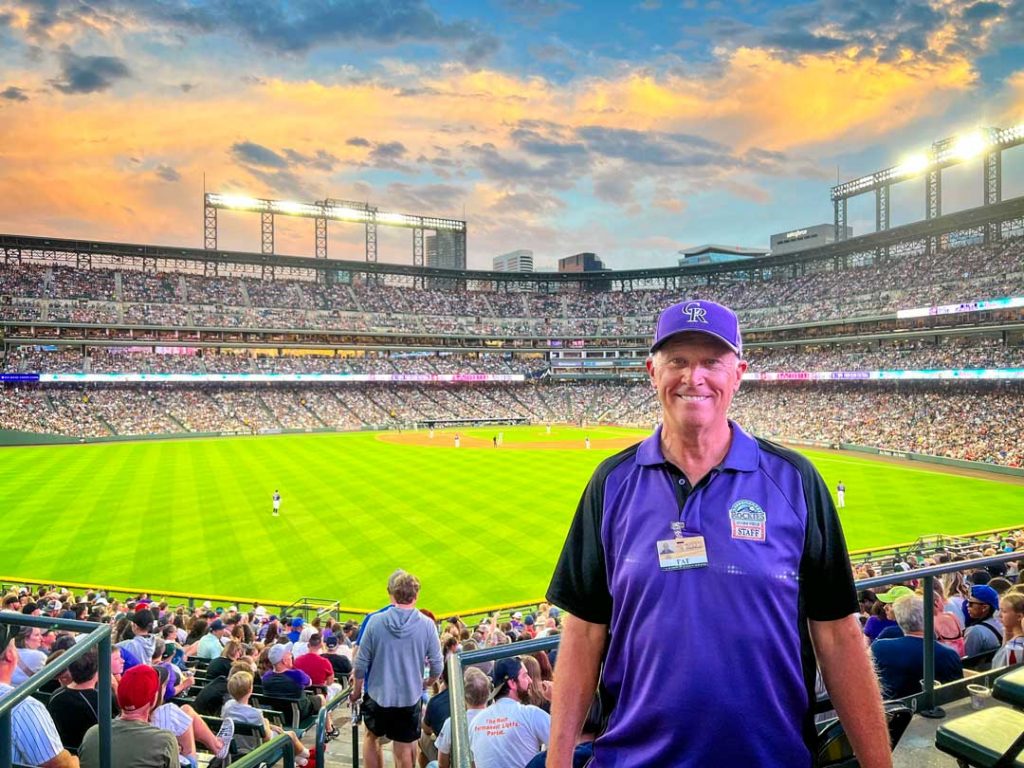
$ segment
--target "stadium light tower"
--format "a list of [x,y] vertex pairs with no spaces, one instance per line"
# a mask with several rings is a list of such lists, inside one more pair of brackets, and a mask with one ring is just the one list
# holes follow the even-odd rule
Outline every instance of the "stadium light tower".
[[366,261],[377,262],[377,226],[411,229],[413,233],[413,265],[424,266],[424,234],[427,230],[449,233],[459,241],[463,262],[466,254],[466,221],[448,218],[381,211],[367,203],[330,199],[310,203],[274,200],[216,193],[204,193],[204,249],[217,250],[217,210],[227,210],[260,214],[262,235],[261,252],[268,255],[274,254],[274,216],[285,216],[315,219],[315,254],[317,258],[327,258],[327,221],[361,224],[365,225]]
[[926,177],[926,219],[931,220],[941,215],[941,191],[942,169],[984,155],[983,182],[985,206],[1001,202],[1002,151],[1024,143],[1024,124],[1009,129],[981,128],[934,142],[928,150],[907,157],[897,165],[835,186],[830,191],[834,206],[835,240],[845,239],[849,198],[873,191],[876,196],[876,231],[889,230],[891,217],[890,192],[893,184],[923,175]]

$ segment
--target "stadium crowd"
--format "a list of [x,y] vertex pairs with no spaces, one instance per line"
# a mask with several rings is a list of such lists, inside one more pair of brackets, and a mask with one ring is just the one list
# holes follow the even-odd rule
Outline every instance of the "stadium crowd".
[[384,281],[330,285],[292,279],[265,280],[243,275],[210,277],[191,274],[151,274],[100,268],[82,270],[64,266],[35,264],[7,265],[0,280],[0,319],[183,327],[254,328],[471,334],[507,336],[586,335],[647,335],[653,314],[679,294],[708,299],[738,308],[744,327],[754,328],[887,314],[899,309],[1004,297],[1024,294],[1024,246],[1019,238],[987,246],[972,246],[930,254],[916,253],[838,268],[830,262],[811,263],[806,274],[726,281],[728,274],[678,278],[676,287],[553,293],[426,289]]
[[[371,642],[366,620],[342,622],[326,613],[312,617],[278,615],[255,602],[249,609],[203,602],[191,608],[141,594],[126,600],[96,589],[80,592],[49,586],[12,586],[0,599],[2,612],[111,624],[113,645],[111,681],[99,680],[96,651],[86,654],[15,714],[14,746],[17,762],[37,766],[66,749],[82,755],[82,764],[94,765],[99,685],[110,685],[115,714],[133,711],[137,677],[153,675],[147,696],[157,701],[142,720],[167,735],[168,751],[194,767],[200,754],[226,755],[232,743],[240,755],[279,732],[281,700],[295,701],[303,718],[313,716],[327,701],[352,686],[354,670],[362,682],[361,647]],[[937,579],[933,595],[923,595],[916,568],[967,561],[1000,553],[1024,552],[1024,529],[974,539],[959,550],[940,547],[883,563],[863,561],[854,566],[856,578],[903,572],[906,580],[884,590],[862,590],[858,595],[865,644],[869,644],[884,697],[893,700],[921,692],[924,610],[934,613],[936,682],[955,682],[980,670],[1024,663],[1024,583],[1018,583],[1024,560],[954,572]],[[543,750],[549,738],[551,700],[559,683],[557,649],[471,665],[464,669],[472,754],[477,768],[497,768],[504,765],[543,765]],[[421,607],[443,655],[561,634],[562,616],[557,607],[541,604],[507,609],[466,623],[457,615],[440,620]],[[86,636],[67,631],[26,627],[16,631],[6,651],[0,647],[0,698],[56,660]],[[427,760],[449,764],[451,702],[443,677],[435,673],[418,709],[422,731],[414,748]],[[472,728],[475,718],[508,717],[509,708],[529,732],[516,739],[493,738],[498,729]],[[299,766],[308,764],[337,732],[338,711],[329,716],[326,743],[291,737]],[[591,727],[580,736],[581,759],[599,728]],[[370,737],[367,749],[378,749]]]

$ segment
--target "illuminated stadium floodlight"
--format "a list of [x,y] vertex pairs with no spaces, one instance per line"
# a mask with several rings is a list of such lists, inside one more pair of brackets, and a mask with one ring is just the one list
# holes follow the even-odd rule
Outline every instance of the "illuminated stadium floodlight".
[[262,222],[262,253],[274,254],[274,216],[284,216],[314,219],[316,228],[316,257],[327,258],[327,221],[362,224],[366,227],[366,261],[376,261],[376,226],[404,228],[413,230],[413,264],[422,266],[424,262],[424,234],[427,230],[447,234],[451,249],[462,257],[460,268],[465,268],[466,240],[467,226],[465,220],[383,211],[366,203],[328,199],[311,203],[294,201],[264,199],[232,194],[204,193],[204,247],[208,250],[217,250],[217,210],[226,210],[238,212],[260,213]]
[[921,176],[926,176],[926,218],[930,220],[941,215],[941,175],[944,168],[983,156],[984,192],[984,205],[990,205],[1001,201],[1001,153],[1005,150],[1024,143],[1024,124],[1005,129],[989,127],[976,129],[934,142],[928,150],[910,155],[896,165],[831,187],[831,197],[835,211],[835,236],[837,240],[846,238],[847,204],[850,198],[872,191],[876,193],[876,231],[888,230],[890,218],[890,189],[893,184]]

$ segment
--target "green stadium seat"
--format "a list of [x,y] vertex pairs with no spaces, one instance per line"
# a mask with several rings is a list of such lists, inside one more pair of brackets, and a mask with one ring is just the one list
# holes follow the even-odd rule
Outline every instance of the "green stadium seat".
[[1017,758],[1024,749],[1024,714],[1005,707],[991,707],[955,719],[938,727],[935,743],[939,750],[954,757],[961,768],[1024,768],[1024,762]]
[[[847,734],[838,718],[826,724],[819,732],[817,759],[816,765],[820,768],[857,768],[858,764]],[[894,750],[905,732],[913,716],[912,710],[901,703],[895,702],[884,705],[889,738],[890,748]]]
[[1024,666],[997,678],[993,685],[993,698],[1007,703],[1019,709],[1024,709]]

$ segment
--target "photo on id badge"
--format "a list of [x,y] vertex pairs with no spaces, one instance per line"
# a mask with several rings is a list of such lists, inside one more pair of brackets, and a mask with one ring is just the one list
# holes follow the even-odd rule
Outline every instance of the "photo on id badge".
[[677,536],[672,539],[657,541],[657,549],[660,569],[665,571],[686,569],[706,566],[708,562],[704,537],[695,535],[691,536]]

